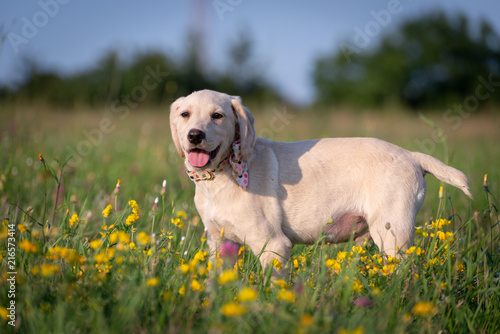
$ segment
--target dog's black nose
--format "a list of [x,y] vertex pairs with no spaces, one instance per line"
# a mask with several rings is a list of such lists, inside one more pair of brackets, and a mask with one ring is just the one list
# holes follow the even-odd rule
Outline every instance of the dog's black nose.
[[205,134],[203,131],[196,129],[191,129],[188,133],[188,138],[189,142],[195,145],[199,144],[204,138],[205,140]]

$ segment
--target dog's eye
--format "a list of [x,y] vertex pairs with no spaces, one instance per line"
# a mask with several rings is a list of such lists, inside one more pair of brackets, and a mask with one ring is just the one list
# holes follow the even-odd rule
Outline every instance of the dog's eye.
[[220,119],[224,117],[224,115],[220,113],[219,113],[215,112],[217,113],[212,114],[212,119]]
[[185,111],[186,112],[183,112],[179,115],[184,118],[189,117],[189,112]]

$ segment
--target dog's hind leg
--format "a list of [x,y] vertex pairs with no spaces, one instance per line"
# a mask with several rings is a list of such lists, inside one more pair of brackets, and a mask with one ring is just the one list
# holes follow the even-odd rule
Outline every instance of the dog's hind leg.
[[399,251],[404,251],[412,245],[414,236],[413,225],[413,220],[408,218],[401,218],[394,217],[387,219],[379,219],[370,226],[370,234],[373,240],[380,250],[390,256],[396,257]]
[[403,252],[413,245],[415,230],[415,218],[417,213],[421,206],[425,190],[423,190],[421,195],[416,197],[408,198],[405,204],[400,201],[395,201],[390,204],[386,204],[378,215],[368,218],[369,232],[373,240],[380,250],[388,255],[395,257],[398,255],[398,252]]
[[367,220],[371,237],[380,250],[391,256],[397,256],[398,252],[403,252],[413,245],[415,230],[415,218],[423,203],[426,191],[426,183],[423,175],[416,171],[408,170],[407,177],[403,178],[404,181],[394,182],[394,187],[386,188],[375,196],[369,200],[373,205],[367,209]]

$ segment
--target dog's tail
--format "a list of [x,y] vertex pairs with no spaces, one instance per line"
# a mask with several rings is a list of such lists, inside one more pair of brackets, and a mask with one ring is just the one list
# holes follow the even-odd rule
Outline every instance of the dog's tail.
[[465,174],[460,171],[445,164],[433,157],[419,152],[411,152],[412,157],[418,162],[425,172],[434,175],[438,179],[462,190],[468,197],[473,198],[470,192],[467,178]]

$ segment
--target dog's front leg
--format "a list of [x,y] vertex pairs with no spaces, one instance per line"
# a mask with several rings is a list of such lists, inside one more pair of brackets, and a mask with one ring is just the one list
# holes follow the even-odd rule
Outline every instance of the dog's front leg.
[[206,209],[210,207],[209,203],[204,195],[204,193],[197,188],[194,199],[195,204],[198,211],[201,217],[207,233],[207,243],[209,247],[210,251],[209,260],[213,266],[217,267],[217,254],[220,248],[222,236],[221,235],[221,230],[217,227],[218,225],[213,221],[212,217],[206,214]]
[[211,228],[207,226],[207,243],[209,247],[210,253],[209,260],[211,261],[212,265],[217,266],[217,254],[220,248],[221,242],[221,237],[220,232],[219,230],[215,228]]
[[284,234],[280,233],[278,234],[274,234],[265,239],[253,240],[249,243],[249,245],[254,253],[259,257],[264,273],[268,272],[269,268],[272,268],[272,275],[271,280],[274,281],[281,279],[288,279],[290,271],[287,265],[290,255],[292,243]]

